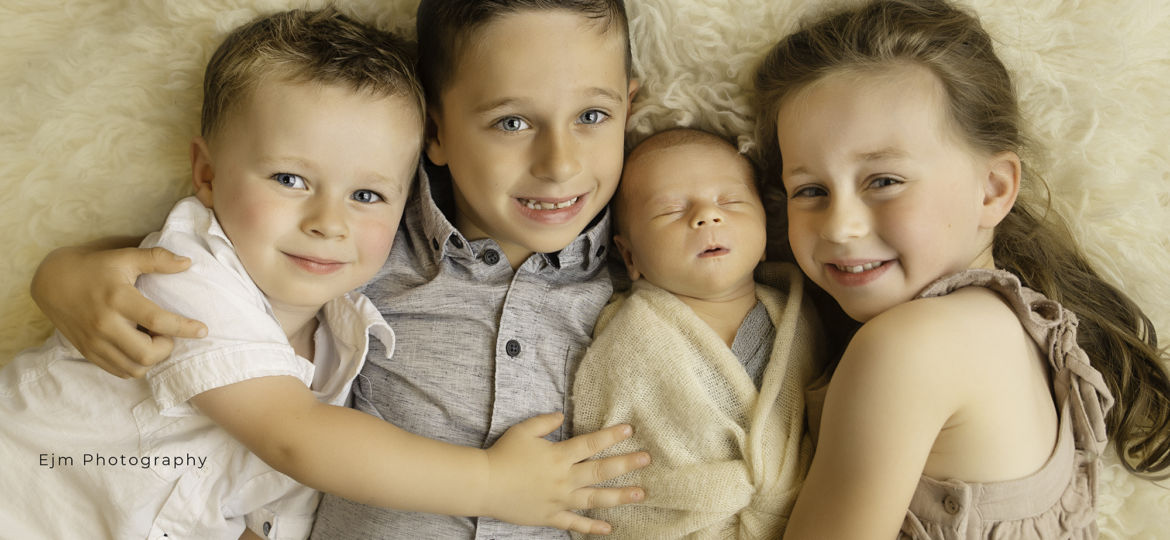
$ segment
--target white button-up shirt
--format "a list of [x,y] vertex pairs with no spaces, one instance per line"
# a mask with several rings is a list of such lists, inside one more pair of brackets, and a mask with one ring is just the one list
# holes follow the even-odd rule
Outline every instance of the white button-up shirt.
[[10,538],[237,538],[246,526],[271,538],[304,538],[309,534],[319,494],[271,468],[189,404],[189,398],[207,390],[256,377],[290,374],[311,387],[321,402],[347,405],[352,383],[364,363],[371,333],[383,343],[386,357],[394,351],[394,334],[368,299],[356,292],[329,302],[318,316],[315,364],[295,355],[261,291],[252,283],[213,214],[192,197],[177,203],[163,229],[144,240],[143,247],[162,246],[193,260],[189,271],[171,275],[151,274],[140,277],[138,288],[163,307],[205,322],[210,332],[205,340],[177,340],[171,357],[152,368],[144,380],[118,379],[87,362],[57,333],[41,347],[23,352],[0,372],[0,493],[0,529]]

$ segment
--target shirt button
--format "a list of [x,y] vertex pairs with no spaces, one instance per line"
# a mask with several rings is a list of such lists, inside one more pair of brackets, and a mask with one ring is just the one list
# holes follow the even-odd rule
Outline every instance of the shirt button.
[[596,257],[600,257],[604,255],[606,251],[606,245],[601,245],[603,246],[599,246],[596,252]]
[[494,265],[499,262],[499,254],[497,251],[490,249],[486,249],[483,255],[484,262],[490,265]]
[[505,349],[506,353],[511,357],[516,357],[521,351],[521,345],[517,340],[513,339],[507,342]]
[[434,250],[439,250],[439,244],[437,240],[438,239],[432,239],[432,245]]
[[271,522],[269,522],[265,521],[262,528],[263,530],[263,535],[268,536],[271,530]]
[[463,249],[463,243],[455,234],[451,234],[450,241],[456,249]]
[[948,514],[955,515],[959,513],[962,509],[962,507],[958,500],[954,497],[950,495],[946,495],[943,500],[943,505],[944,509]]

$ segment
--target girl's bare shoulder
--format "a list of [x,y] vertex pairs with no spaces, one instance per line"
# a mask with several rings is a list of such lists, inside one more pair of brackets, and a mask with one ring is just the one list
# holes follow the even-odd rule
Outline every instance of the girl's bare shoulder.
[[864,324],[851,341],[843,357],[839,369],[858,370],[863,378],[878,376],[898,387],[927,392],[948,392],[971,384],[971,374],[977,371],[985,375],[998,369],[996,363],[1011,366],[1010,358],[1027,350],[1027,335],[1009,306],[999,295],[987,289],[972,287],[956,291],[946,296],[918,299],[899,305],[880,314]]

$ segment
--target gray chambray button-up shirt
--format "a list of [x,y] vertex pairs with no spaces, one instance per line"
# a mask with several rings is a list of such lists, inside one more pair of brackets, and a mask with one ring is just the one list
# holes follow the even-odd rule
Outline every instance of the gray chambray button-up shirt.
[[[510,426],[538,414],[559,411],[572,418],[568,396],[576,366],[589,344],[597,316],[613,292],[605,257],[611,229],[607,210],[566,248],[554,254],[533,254],[514,273],[495,240],[466,240],[441,209],[453,209],[452,189],[447,169],[429,166],[421,170],[388,261],[363,292],[372,299],[397,335],[396,351],[389,360],[374,350],[354,385],[354,407],[417,434],[457,444],[487,448]],[[480,519],[385,510],[326,495],[320,504],[313,538],[494,539],[569,538],[562,530],[516,526],[485,517]],[[560,440],[572,433],[567,425],[553,435]]]

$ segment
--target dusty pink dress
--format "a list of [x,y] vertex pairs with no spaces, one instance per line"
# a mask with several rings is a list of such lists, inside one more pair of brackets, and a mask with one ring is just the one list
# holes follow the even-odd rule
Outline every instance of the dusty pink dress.
[[[1026,477],[1004,482],[978,483],[921,477],[911,501],[898,539],[974,540],[979,539],[1097,539],[1096,512],[1096,486],[1100,455],[1107,443],[1104,417],[1114,401],[1100,373],[1091,366],[1085,353],[1076,343],[1076,317],[1057,303],[1021,285],[1015,276],[1004,271],[968,270],[938,281],[923,291],[922,297],[942,296],[961,288],[971,286],[985,287],[999,293],[1014,310],[1026,330],[1048,355],[1054,397],[1059,409],[1060,424],[1055,450],[1041,469]],[[808,400],[810,425],[818,426],[824,391],[811,391]]]

